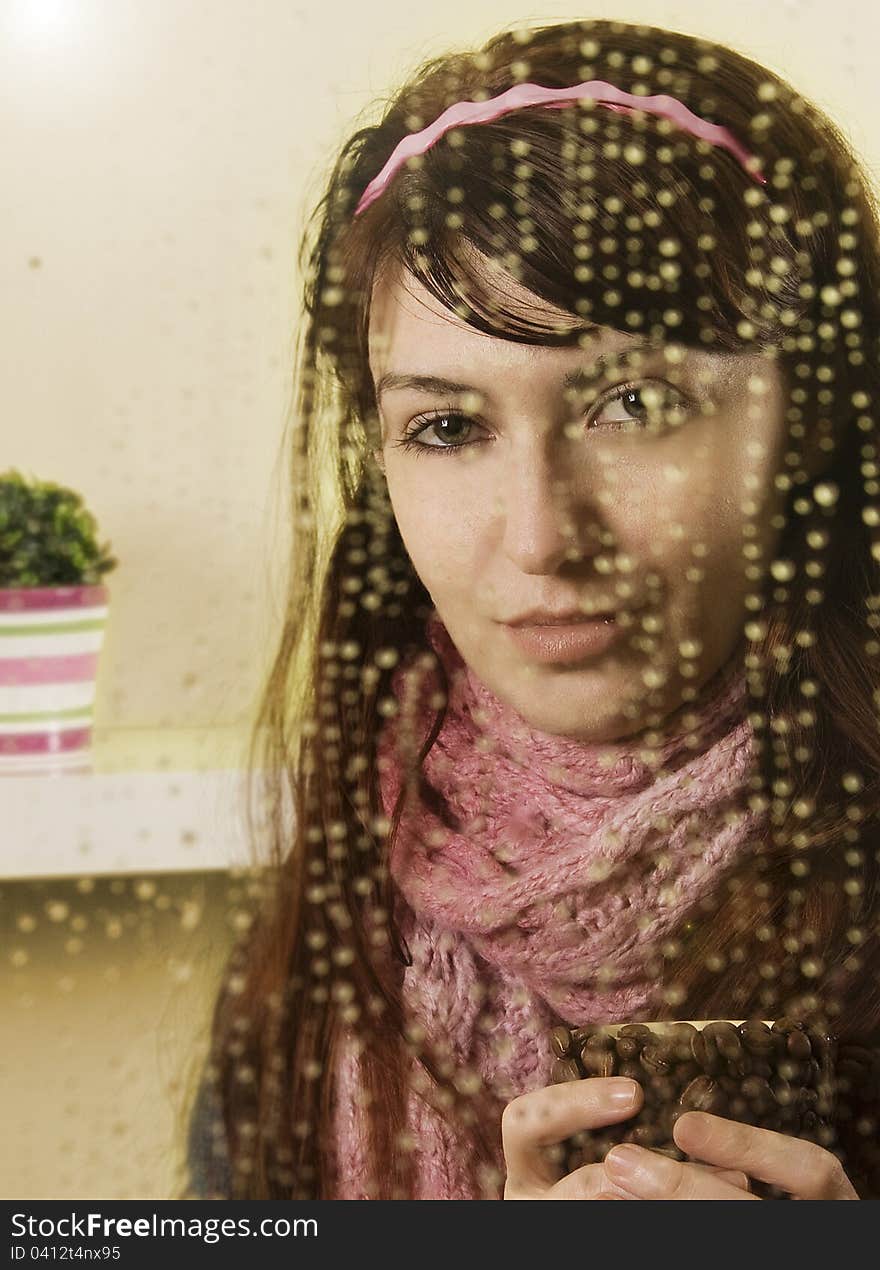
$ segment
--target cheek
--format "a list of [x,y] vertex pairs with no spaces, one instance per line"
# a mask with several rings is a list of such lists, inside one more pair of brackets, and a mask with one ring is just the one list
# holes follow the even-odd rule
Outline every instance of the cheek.
[[[480,553],[481,527],[470,498],[464,493],[462,482],[450,479],[452,474],[434,473],[445,464],[452,465],[456,460],[429,456],[407,464],[405,473],[395,471],[393,464],[387,464],[386,475],[390,500],[399,532],[416,573],[429,589],[436,585],[459,585],[472,574]],[[417,473],[412,470],[419,463],[424,465]]]
[[[639,508],[633,519],[633,533],[647,548],[646,555],[678,561],[684,559],[699,565],[730,567],[731,563],[742,565],[744,545],[754,536],[748,529],[750,520],[755,521],[742,509],[749,501],[748,491],[754,474],[742,471],[733,454],[715,453],[710,460],[698,463],[686,460],[666,463],[655,472],[644,473]],[[759,522],[757,528],[759,536],[764,530]],[[765,520],[766,512],[758,520]]]
[[683,462],[631,473],[630,497],[617,506],[613,527],[618,549],[631,554],[639,593],[653,594],[663,611],[668,637],[683,638],[701,632],[709,656],[738,624],[749,583],[745,571],[744,545],[750,540],[743,533],[749,519],[740,510],[742,478],[718,481],[716,464],[687,468]]

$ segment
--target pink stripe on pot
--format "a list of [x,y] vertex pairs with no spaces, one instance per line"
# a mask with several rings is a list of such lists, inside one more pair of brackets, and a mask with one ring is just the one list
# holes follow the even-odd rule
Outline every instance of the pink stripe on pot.
[[91,727],[55,731],[43,731],[20,735],[0,736],[0,758],[5,755],[34,755],[58,753],[82,749],[91,746]]
[[32,658],[0,658],[0,686],[23,685],[43,685],[57,683],[76,683],[96,679],[99,653],[90,653]]
[[107,603],[108,591],[107,585],[16,588],[0,588],[0,612],[61,609],[93,607]]

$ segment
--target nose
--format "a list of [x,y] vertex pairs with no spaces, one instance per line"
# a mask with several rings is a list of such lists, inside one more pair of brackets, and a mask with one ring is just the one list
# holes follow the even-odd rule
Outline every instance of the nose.
[[599,549],[596,513],[581,505],[570,465],[567,471],[554,464],[546,448],[537,446],[513,456],[498,499],[504,523],[503,548],[506,555],[523,573],[548,574],[557,572],[565,562],[579,560]]

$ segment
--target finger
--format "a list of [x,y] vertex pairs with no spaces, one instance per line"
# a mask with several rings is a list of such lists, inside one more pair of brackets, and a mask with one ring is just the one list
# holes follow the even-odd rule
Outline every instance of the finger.
[[713,1172],[723,1180],[744,1190],[750,1190],[750,1180],[746,1174],[741,1170],[729,1169],[721,1169],[711,1165],[704,1165],[705,1168]]
[[[751,1181],[743,1171],[734,1169],[726,1169],[712,1164],[691,1162],[693,1167],[702,1169],[710,1173],[714,1176],[744,1191],[750,1191]],[[613,1186],[617,1197],[633,1198],[630,1192],[614,1185],[609,1179],[609,1185]]]
[[857,1194],[837,1157],[816,1143],[701,1112],[688,1112],[676,1121],[673,1134],[677,1145],[689,1155],[721,1166],[742,1169],[750,1176],[774,1185],[801,1199],[858,1199]]
[[549,1188],[559,1179],[561,1167],[549,1158],[545,1148],[559,1144],[578,1131],[615,1123],[635,1113],[642,1104],[643,1094],[640,1083],[624,1078],[593,1077],[540,1088],[513,1099],[504,1109],[501,1122],[503,1148],[510,1191],[518,1193]]
[[605,1158],[604,1167],[608,1176],[617,1186],[638,1198],[647,1199],[667,1199],[758,1200],[750,1192],[728,1182],[717,1172],[689,1162],[678,1161],[656,1152],[629,1143],[613,1147]]
[[[644,1198],[614,1183],[606,1173],[602,1185],[594,1179],[586,1179],[583,1188],[573,1173],[564,1178],[547,1194],[547,1198],[556,1198],[556,1190],[560,1190],[559,1198],[624,1199],[632,1200]],[[692,1167],[702,1167],[715,1176],[747,1193],[750,1188],[750,1181],[743,1172],[735,1170],[718,1170],[708,1166],[696,1165]],[[574,1193],[575,1188],[582,1193]]]
[[[594,1163],[582,1166],[565,1175],[540,1197],[548,1199],[631,1200],[635,1198],[631,1192],[615,1184],[605,1171],[603,1165]],[[692,1167],[702,1169],[747,1191],[749,1187],[749,1181],[745,1174],[736,1170],[723,1170],[711,1165],[695,1164]]]
[[616,1186],[608,1177],[601,1162],[582,1166],[565,1175],[551,1187],[543,1192],[540,1197],[547,1199],[587,1200],[614,1199],[632,1199],[631,1195]]
[[[584,1165],[565,1175],[542,1196],[547,1199],[634,1199],[631,1192],[613,1182],[601,1163]],[[748,1190],[749,1184],[746,1174],[736,1170],[722,1170],[710,1165],[694,1164],[693,1168],[699,1168],[743,1190]]]

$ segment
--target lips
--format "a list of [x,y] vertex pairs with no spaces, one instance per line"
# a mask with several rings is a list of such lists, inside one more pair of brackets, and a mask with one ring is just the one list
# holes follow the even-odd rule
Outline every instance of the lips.
[[621,634],[623,629],[612,617],[592,619],[582,618],[576,622],[550,622],[513,625],[508,623],[505,628],[511,641],[529,660],[553,664],[557,663],[564,664],[582,662],[598,656],[609,648]]
[[585,613],[581,608],[566,613],[558,614],[547,613],[536,610],[505,623],[506,625],[518,628],[525,626],[570,626],[588,622],[603,621],[614,621],[615,613],[611,611],[597,611],[591,614]]

